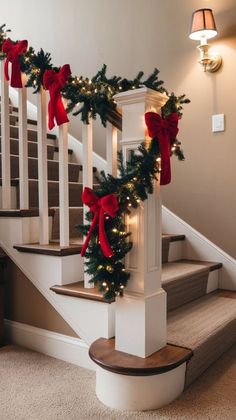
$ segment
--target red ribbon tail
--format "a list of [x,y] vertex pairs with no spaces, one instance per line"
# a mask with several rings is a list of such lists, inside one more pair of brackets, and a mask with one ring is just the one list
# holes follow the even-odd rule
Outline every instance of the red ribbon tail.
[[10,59],[7,57],[4,64],[4,70],[5,78],[8,82],[9,80],[9,71],[8,67]]
[[50,131],[55,125],[54,121],[55,113],[55,109],[56,103],[55,96],[52,91],[51,93],[50,91],[50,99],[48,105],[48,127]]
[[115,254],[114,253],[110,246],[105,232],[104,223],[104,210],[102,209],[100,210],[99,223],[99,233],[100,245],[102,250],[105,257],[111,257]]
[[54,116],[51,105],[51,101],[49,101],[48,106],[48,126],[49,130],[53,129],[55,125],[54,122]]
[[82,247],[81,251],[81,255],[82,257],[84,256],[88,246],[92,233],[98,221],[99,213],[99,211],[97,211],[94,215],[91,226],[85,241]]
[[22,88],[21,70],[20,67],[19,57],[16,58],[16,59],[12,61],[12,67],[11,82],[11,86],[15,88]]
[[55,116],[57,124],[57,125],[61,125],[65,123],[69,122],[69,120],[63,103],[62,98],[60,93],[57,94],[55,111]]
[[171,170],[170,155],[169,146],[168,149],[168,154],[165,158],[164,154],[161,160],[161,170],[160,185],[166,185],[170,183],[171,181]]
[[171,170],[170,155],[169,136],[163,134],[159,134],[160,153],[161,155],[161,168],[160,185],[166,185],[170,183],[171,181]]

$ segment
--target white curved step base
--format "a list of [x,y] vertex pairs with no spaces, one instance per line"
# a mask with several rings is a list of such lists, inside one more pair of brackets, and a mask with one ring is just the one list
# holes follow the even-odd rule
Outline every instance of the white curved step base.
[[114,373],[97,366],[96,371],[96,393],[99,400],[108,407],[121,410],[140,411],[157,409],[170,403],[178,397],[183,392],[185,379],[186,362],[174,369],[165,373],[161,374],[145,376],[131,376]]

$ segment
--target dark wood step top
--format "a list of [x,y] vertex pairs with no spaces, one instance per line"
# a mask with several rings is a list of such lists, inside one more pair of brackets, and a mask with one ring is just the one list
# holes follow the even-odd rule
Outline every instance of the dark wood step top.
[[[28,124],[37,126],[37,120],[34,120],[30,118],[28,118],[27,121]],[[17,115],[16,118],[17,122],[19,122],[19,118]]]
[[58,294],[60,294],[80,298],[98,301],[107,303],[111,303],[114,302],[114,298],[113,300],[105,300],[101,292],[99,290],[97,285],[93,288],[86,288],[84,287],[84,283],[85,282],[81,281],[79,282],[73,283],[61,286],[60,285],[56,285],[51,287],[51,290]]
[[[18,132],[19,130],[19,126],[17,125],[11,125],[9,126],[10,132],[11,134],[11,130],[14,132]],[[48,139],[56,140],[57,138],[58,137],[54,134],[50,133],[46,133],[47,140]],[[33,134],[37,133],[37,130],[31,129],[32,128],[27,128],[27,132],[28,134],[33,133]],[[0,125],[0,132],[1,130],[1,123]]]
[[163,239],[167,239],[171,242],[184,241],[186,237],[185,236],[184,234],[164,234],[163,232],[162,237]]
[[[58,146],[54,146],[54,150],[55,152],[59,152],[59,147]],[[73,154],[73,150],[72,149],[68,149],[68,154],[71,155]]]
[[[39,215],[39,209],[37,208],[32,208],[30,209],[20,209],[0,210],[0,217],[18,217],[22,218],[29,217],[38,217]],[[50,216],[54,216],[55,212],[56,211],[52,208],[50,208],[48,212],[49,217]]]
[[58,241],[53,241],[46,245],[40,245],[39,243],[19,244],[14,245],[14,248],[21,252],[39,254],[54,256],[65,256],[77,254],[80,254],[82,246],[82,245],[77,243],[73,243],[66,247],[60,246],[60,245]]
[[97,340],[90,346],[89,353],[90,358],[97,364],[106,370],[123,375],[138,376],[144,376],[161,374],[169,371],[188,361],[192,356],[192,351],[185,348],[167,344],[165,347],[146,358],[142,358],[115,350],[115,338],[109,339],[101,338]]

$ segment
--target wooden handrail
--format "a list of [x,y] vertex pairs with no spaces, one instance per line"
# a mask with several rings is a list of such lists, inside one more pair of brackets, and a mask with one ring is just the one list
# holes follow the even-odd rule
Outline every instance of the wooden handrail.
[[122,131],[122,116],[121,111],[115,110],[109,110],[107,114],[107,120],[120,131]]

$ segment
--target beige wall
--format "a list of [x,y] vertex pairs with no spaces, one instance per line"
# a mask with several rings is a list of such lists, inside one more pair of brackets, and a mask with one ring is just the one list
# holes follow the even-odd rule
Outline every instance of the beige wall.
[[[6,1],[1,0],[1,20],[13,29],[13,38],[27,38],[37,49],[42,46],[46,51],[52,51],[54,63],[58,65],[69,62],[74,73],[92,76],[103,63],[107,63],[111,75],[115,73],[132,78],[140,68],[149,74],[156,65],[161,71],[161,75],[169,89],[180,93],[185,92],[193,101],[186,109],[183,120],[180,125],[180,137],[183,141],[186,158],[184,163],[173,161],[173,181],[170,186],[163,188],[163,202],[171,209],[234,257],[236,258],[235,238],[236,234],[235,212],[236,208],[235,180],[236,132],[236,119],[235,115],[236,103],[235,89],[236,47],[236,0],[69,0],[44,0],[40,1],[24,0],[14,1],[14,9]],[[214,9],[219,35],[211,44],[222,54],[224,62],[223,67],[217,74],[204,74],[197,62],[196,42],[189,40],[188,35],[192,11],[200,7],[210,7]],[[213,113],[224,113],[226,117],[226,132],[211,134],[211,117]],[[73,135],[80,136],[80,126],[74,118],[70,129]],[[101,138],[96,142],[96,150],[103,156],[104,144]]]
[[5,299],[5,318],[37,327],[67,335],[77,337],[75,333],[65,321],[39,292],[12,261],[8,260],[8,264],[6,276]]

